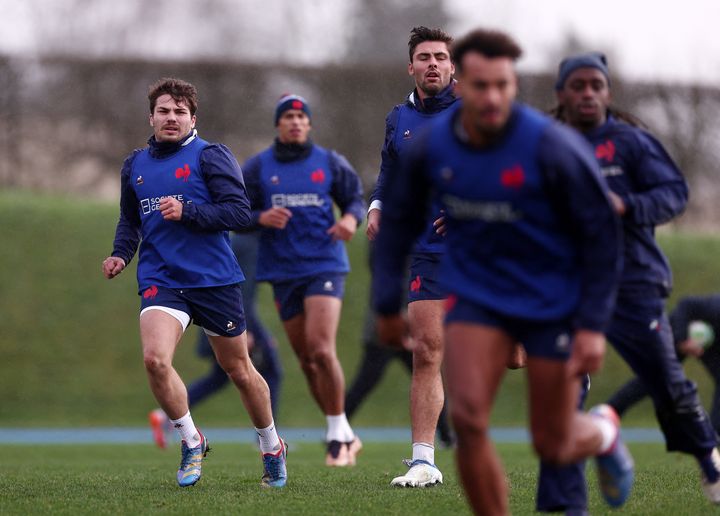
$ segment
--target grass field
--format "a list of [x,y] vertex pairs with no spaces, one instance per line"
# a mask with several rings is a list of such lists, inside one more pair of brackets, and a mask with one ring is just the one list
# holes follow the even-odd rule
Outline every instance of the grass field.
[[[398,489],[389,486],[389,481],[404,468],[397,459],[406,451],[403,445],[368,444],[355,468],[330,470],[322,464],[321,445],[306,444],[292,449],[289,456],[289,485],[283,490],[265,490],[258,485],[261,468],[258,454],[251,445],[217,444],[208,456],[201,481],[193,488],[181,489],[175,484],[174,473],[178,460],[178,453],[158,451],[149,445],[131,446],[20,446],[4,448],[0,488],[0,514],[135,514],[156,513],[179,514],[279,514],[306,515],[342,514],[353,515],[384,514],[411,514],[434,515],[469,514],[452,462],[451,451],[438,451],[436,461],[445,474],[445,485],[422,490]],[[630,447],[638,463],[636,487],[621,513],[629,515],[691,515],[708,514],[711,508],[700,492],[697,472],[690,458],[663,453],[661,445],[635,444]],[[526,445],[503,444],[498,447],[505,463],[511,489],[511,510],[513,514],[533,513],[537,465]],[[595,483],[594,466],[588,465],[590,514],[612,513],[601,499]]]
[[[112,283],[101,278],[100,262],[110,252],[118,207],[81,200],[7,192],[0,193],[0,314],[0,354],[3,358],[0,368],[0,427],[141,426],[154,402],[147,387],[138,343],[136,286],[133,266]],[[4,461],[0,473],[0,514],[234,513],[261,514],[467,514],[467,508],[456,480],[451,453],[439,450],[436,460],[446,475],[446,484],[440,488],[419,491],[390,489],[389,480],[404,468],[398,460],[408,454],[408,444],[367,444],[358,468],[331,472],[322,465],[322,446],[301,443],[290,449],[290,486],[279,492],[259,489],[259,456],[250,445],[218,444],[208,460],[202,482],[192,489],[180,490],[173,481],[178,454],[158,451],[150,445],[117,445],[3,446]],[[638,467],[636,488],[624,514],[707,514],[710,508],[700,493],[696,468],[689,457],[665,454],[660,444],[632,444]],[[678,295],[720,291],[720,237],[666,232],[659,238],[673,265],[677,285],[670,307]],[[324,426],[324,419],[311,401],[300,370],[282,333],[267,287],[260,292],[260,314],[278,339],[286,374],[278,419],[279,427]],[[360,337],[369,283],[363,234],[348,245],[353,269],[349,279],[337,347],[349,382],[362,352]],[[361,426],[408,426],[408,375],[395,363],[352,423]],[[511,509],[516,515],[533,512],[537,464],[527,445],[500,444],[512,488]],[[494,426],[523,426],[527,422],[523,372],[510,372],[504,381],[493,415]],[[249,426],[236,393],[229,389],[193,410],[196,421],[205,426]],[[611,350],[603,371],[594,377],[589,403],[602,401],[631,374]],[[209,365],[194,355],[195,330],[185,337],[175,363],[186,381],[202,374]],[[625,417],[625,426],[656,426],[651,406],[646,400]],[[710,380],[695,360],[687,361],[688,374],[699,383],[703,400],[709,400]],[[596,490],[593,469],[589,468],[591,514],[609,513]]]
[[[0,426],[136,426],[145,424],[146,412],[155,406],[143,370],[138,337],[137,316],[139,304],[133,262],[127,271],[111,282],[103,279],[99,269],[102,259],[110,253],[118,209],[112,205],[16,192],[1,192],[0,197],[0,303],[0,355],[4,358],[0,380]],[[676,279],[675,295],[720,291],[720,238],[668,232],[660,239],[673,265]],[[348,245],[353,271],[349,276],[337,348],[349,383],[352,378],[362,351],[360,335],[367,302],[368,276],[364,235],[360,234]],[[322,426],[325,422],[312,403],[301,372],[281,330],[266,284],[260,290],[260,314],[278,339],[286,376],[280,403],[279,424],[287,426]],[[407,426],[409,419],[407,407],[409,379],[405,369],[393,363],[379,387],[357,413],[354,423],[360,426]],[[524,425],[526,411],[523,372],[508,373],[493,414],[494,424],[504,426]],[[193,410],[196,417],[205,426],[248,425],[236,393],[230,388]],[[603,400],[630,375],[627,367],[610,351],[604,370],[594,377],[589,403]],[[205,372],[209,364],[195,356],[194,327],[184,339],[176,358],[177,367],[186,382]],[[627,414],[626,426],[655,426],[651,405],[647,400]],[[699,382],[703,399],[709,400],[711,382],[697,361],[687,360],[688,374]]]

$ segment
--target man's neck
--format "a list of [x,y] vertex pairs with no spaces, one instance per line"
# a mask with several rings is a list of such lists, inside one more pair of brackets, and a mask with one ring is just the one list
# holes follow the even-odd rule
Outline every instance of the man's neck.
[[505,132],[507,125],[503,126],[498,132],[492,132],[482,131],[474,124],[470,115],[462,112],[457,118],[454,125],[457,136],[464,142],[473,147],[480,149],[493,146],[500,140]]

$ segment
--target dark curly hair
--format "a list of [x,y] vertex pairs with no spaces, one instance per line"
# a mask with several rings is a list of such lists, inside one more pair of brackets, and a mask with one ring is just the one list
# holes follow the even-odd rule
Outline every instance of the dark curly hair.
[[150,104],[150,113],[153,113],[158,98],[164,94],[168,94],[178,103],[182,101],[188,106],[191,116],[194,116],[198,106],[197,95],[197,90],[194,85],[182,80],[175,78],[162,78],[150,86],[148,97]]
[[461,60],[468,52],[477,52],[488,58],[506,57],[516,61],[522,54],[522,50],[515,40],[507,34],[499,31],[480,29],[476,29],[469,33],[454,44],[451,51],[451,56],[458,72],[462,72],[462,65]]

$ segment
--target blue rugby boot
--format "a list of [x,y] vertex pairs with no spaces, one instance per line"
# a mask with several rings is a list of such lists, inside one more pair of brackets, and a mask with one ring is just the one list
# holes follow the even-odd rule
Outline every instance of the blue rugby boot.
[[607,504],[613,507],[619,507],[625,503],[630,494],[634,479],[634,463],[629,451],[620,436],[619,417],[613,408],[605,403],[591,409],[590,414],[610,421],[617,429],[617,435],[615,441],[607,452],[596,456],[597,474],[601,493]]
[[204,435],[198,430],[201,441],[197,447],[189,448],[184,440],[182,442],[182,453],[181,462],[177,474],[177,482],[180,487],[186,487],[194,485],[201,478],[202,463],[203,459],[210,450],[208,442]]
[[281,449],[275,453],[266,453],[262,454],[262,458],[264,467],[264,472],[261,480],[264,487],[271,487],[280,488],[285,486],[287,481],[287,445],[284,440],[280,438]]

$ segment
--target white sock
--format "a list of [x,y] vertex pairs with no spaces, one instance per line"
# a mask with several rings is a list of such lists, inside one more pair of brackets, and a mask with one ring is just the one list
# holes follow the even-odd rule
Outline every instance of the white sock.
[[260,429],[256,427],[255,429],[259,437],[260,450],[263,454],[275,452],[281,449],[280,440],[275,427],[274,420],[268,427]]
[[600,431],[602,435],[602,442],[598,454],[601,455],[609,451],[616,440],[619,430],[619,428],[611,421],[603,417],[594,417],[593,421]]
[[352,429],[348,421],[345,413],[344,412],[338,415],[326,415],[327,425],[328,427],[326,437],[326,441],[329,442],[334,440],[346,443],[353,441],[355,437]]
[[430,463],[430,464],[434,464],[434,447],[432,444],[421,442],[416,442],[412,444],[412,460],[423,460]]
[[189,411],[183,416],[176,420],[171,420],[173,427],[177,430],[180,437],[186,444],[190,448],[194,448],[200,445],[201,442],[200,435],[196,428]]

